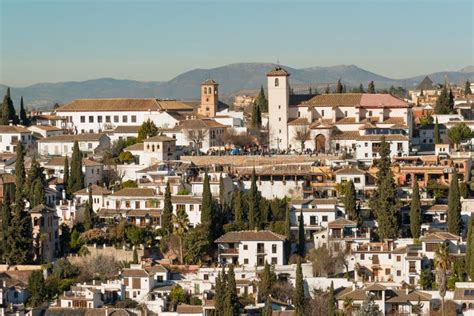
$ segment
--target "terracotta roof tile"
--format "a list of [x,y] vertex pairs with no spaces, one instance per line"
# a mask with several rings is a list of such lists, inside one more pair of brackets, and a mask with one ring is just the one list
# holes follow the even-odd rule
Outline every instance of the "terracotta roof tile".
[[123,125],[115,128],[114,133],[131,133],[138,134],[138,132],[140,128],[140,126]]
[[40,140],[37,142],[48,143],[60,142],[89,141],[99,141],[103,136],[108,137],[104,134],[88,133],[83,133],[85,134],[69,135],[65,135],[51,136]]
[[265,75],[270,76],[288,76],[290,75],[286,70],[279,66],[275,66],[275,67]]
[[153,197],[156,195],[154,189],[150,188],[124,188],[112,194],[111,196],[116,197]]
[[244,241],[285,241],[286,237],[270,231],[238,231],[234,232],[229,232],[219,238],[214,242],[219,243],[237,242]]
[[5,125],[0,125],[0,133],[3,134],[8,134],[25,133],[31,133],[31,131],[21,126]]

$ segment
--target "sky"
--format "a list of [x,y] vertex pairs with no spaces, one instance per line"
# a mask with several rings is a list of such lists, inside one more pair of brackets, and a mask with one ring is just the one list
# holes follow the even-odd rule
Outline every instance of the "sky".
[[353,64],[370,71],[393,78],[404,78],[438,71],[455,70],[474,64],[474,2],[469,0],[350,1],[280,1],[276,0],[244,1],[188,1],[50,0],[0,0],[0,83],[17,87],[43,82],[79,81],[107,77],[148,81],[170,80],[181,73],[196,68],[212,68],[236,62],[276,62],[296,68]]

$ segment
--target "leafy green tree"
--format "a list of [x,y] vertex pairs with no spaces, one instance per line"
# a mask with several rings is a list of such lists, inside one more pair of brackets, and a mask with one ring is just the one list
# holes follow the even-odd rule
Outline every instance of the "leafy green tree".
[[336,87],[336,91],[335,92],[339,94],[343,93],[343,86],[341,82],[341,79],[338,79]]
[[429,290],[433,289],[433,284],[435,283],[435,279],[433,274],[430,269],[422,269],[421,273],[420,274],[419,284],[422,288],[424,290]]
[[301,265],[301,261],[298,261],[296,271],[295,289],[294,294],[293,303],[295,307],[295,316],[300,316],[304,315],[305,305],[305,298],[304,283],[302,269]]
[[169,236],[173,231],[173,227],[172,218],[173,210],[171,196],[171,191],[169,182],[167,182],[164,199],[164,206],[161,221],[162,219],[162,227],[167,233]]
[[121,163],[133,163],[135,161],[135,157],[133,155],[130,151],[124,151],[119,154],[118,159]]
[[38,307],[42,305],[46,301],[47,297],[47,290],[44,277],[41,271],[35,271],[31,273],[28,279],[28,292],[30,296],[28,300],[29,305],[33,307]]
[[258,228],[260,225],[260,218],[259,214],[260,198],[257,186],[255,169],[254,167],[252,174],[251,182],[251,186],[248,193],[248,228],[252,230]]
[[143,122],[140,128],[139,127],[137,142],[142,142],[148,138],[153,137],[158,135],[159,130],[155,124],[154,122],[149,119],[147,121]]
[[262,316],[272,316],[273,311],[272,310],[272,305],[270,297],[268,297],[265,303],[265,305],[262,312]]
[[64,169],[63,178],[63,183],[66,196],[67,200],[69,197],[70,199],[71,193],[68,186],[70,174],[69,161],[68,157],[66,156],[64,160],[64,164],[63,171]]
[[68,186],[71,194],[84,188],[84,176],[82,168],[82,153],[79,149],[78,141],[74,141],[73,150],[71,160],[71,169],[69,177],[69,181]]
[[331,281],[331,285],[329,290],[328,307],[328,316],[335,316],[336,314],[337,305],[335,304],[337,303],[336,300],[334,292],[334,286],[333,281]]
[[304,226],[304,219],[303,214],[301,209],[300,211],[300,215],[298,220],[299,224],[298,229],[298,240],[297,251],[298,255],[302,258],[304,258],[305,254],[305,246],[306,244]]
[[470,88],[471,84],[469,80],[468,79],[465,83],[464,95],[466,96],[472,94],[471,87]]
[[208,251],[210,247],[210,243],[208,237],[208,226],[202,224],[195,227],[197,228],[190,229],[184,237],[183,242],[184,260],[186,264],[199,264],[204,254]]
[[439,127],[438,118],[436,117],[434,129],[434,142],[435,144],[439,144],[441,143],[440,132]]
[[469,139],[473,136],[473,134],[468,126],[463,122],[459,123],[458,123],[448,130],[448,136],[451,142],[458,148],[459,144]]
[[34,185],[37,179],[38,180],[39,180],[43,186],[43,187],[46,186],[46,180],[44,172],[44,168],[40,166],[39,162],[37,161],[35,157],[33,157],[29,171],[28,170],[28,175],[26,179],[25,184],[23,188],[23,193],[28,199],[32,199],[33,195]]
[[396,186],[391,168],[390,147],[383,136],[382,139],[379,150],[380,158],[377,162],[378,169],[376,182],[377,188],[370,200],[369,204],[375,215],[378,225],[378,233],[381,239],[397,239],[400,226],[399,213],[399,208],[400,204],[397,195]]
[[20,104],[20,108],[19,123],[25,126],[29,126],[30,122],[25,109],[24,106],[23,96],[21,96]]
[[346,183],[344,192],[343,205],[344,203],[345,212],[349,217],[349,219],[358,222],[356,223],[360,223],[361,220],[360,215],[357,210],[357,204],[356,193],[354,184],[351,180]]
[[461,210],[460,194],[459,190],[458,177],[457,171],[455,168],[451,178],[450,187],[448,197],[448,231],[453,234],[460,235],[462,227]]
[[368,83],[368,88],[367,93],[371,94],[375,94],[376,93],[375,88],[375,86],[374,81],[370,81],[369,85]]
[[177,285],[173,287],[170,292],[170,300],[173,311],[176,311],[176,307],[180,304],[185,302],[186,300],[186,294],[184,290],[181,286]]
[[261,112],[268,112],[268,101],[265,95],[264,90],[262,85],[260,91],[255,101],[255,103],[259,108]]
[[415,178],[414,182],[413,193],[411,202],[410,213],[410,229],[412,237],[417,239],[420,237],[421,231],[421,224],[422,220],[421,215],[421,206],[419,188],[418,182]]
[[20,123],[19,122],[10,94],[10,88],[7,88],[7,91],[5,97],[4,97],[2,106],[1,111],[1,116],[0,125],[8,125],[11,123],[16,124]]

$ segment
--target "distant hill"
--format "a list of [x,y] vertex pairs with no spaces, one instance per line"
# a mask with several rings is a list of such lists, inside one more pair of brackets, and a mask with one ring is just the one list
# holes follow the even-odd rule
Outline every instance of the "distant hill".
[[[220,93],[223,99],[242,91],[254,91],[266,83],[265,74],[275,65],[267,63],[237,63],[210,69],[196,69],[185,72],[170,80],[162,82],[158,81],[145,82],[130,80],[119,80],[111,78],[106,78],[77,82],[41,83],[25,87],[12,87],[11,92],[15,106],[19,106],[19,99],[22,94],[28,108],[42,109],[50,107],[56,102],[62,104],[78,98],[94,98],[117,97],[144,98],[148,97],[182,99],[195,99],[199,97],[199,84],[210,77],[220,83]],[[400,86],[408,88],[416,86],[427,74],[421,74],[415,77],[403,79],[392,79],[360,68],[354,65],[339,65],[328,67],[314,67],[298,69],[287,66],[283,66],[291,75],[291,81],[294,86],[324,86],[328,84],[334,84],[339,78],[349,87],[356,87],[362,82],[366,88],[369,81],[375,81],[376,88],[387,88],[391,86]],[[428,74],[433,81],[443,83],[446,74],[452,83],[461,84],[467,79],[474,80],[474,66],[468,66],[458,71],[447,71]],[[6,86],[0,84],[0,95],[4,94]]]

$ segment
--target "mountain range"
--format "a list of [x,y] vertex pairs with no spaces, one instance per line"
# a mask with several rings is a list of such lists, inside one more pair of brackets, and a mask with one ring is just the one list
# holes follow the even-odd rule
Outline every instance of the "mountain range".
[[[210,69],[196,69],[185,72],[168,81],[148,81],[122,80],[110,78],[103,78],[78,82],[40,83],[24,87],[11,87],[11,93],[15,106],[19,106],[20,96],[24,97],[25,105],[31,109],[43,109],[51,107],[55,103],[63,104],[79,98],[147,98],[154,97],[162,99],[182,99],[186,100],[199,98],[199,84],[210,77],[219,83],[221,99],[228,99],[237,94],[245,93],[250,94],[256,92],[261,85],[266,85],[266,79],[265,74],[276,65],[275,64],[263,63],[236,63]],[[368,83],[373,80],[378,90],[392,86],[399,86],[409,89],[414,87],[427,75],[436,83],[443,83],[446,75],[451,83],[461,84],[468,79],[472,82],[474,78],[474,66],[468,66],[456,71],[443,71],[402,79],[394,79],[365,70],[354,65],[339,65],[328,67],[313,67],[298,69],[287,66],[283,66],[291,75],[291,83],[293,87],[300,87],[306,89],[310,86],[321,88],[335,84],[340,77],[342,82],[349,87],[358,87],[361,82],[366,88]],[[7,87],[0,84],[0,93],[4,93]]]

